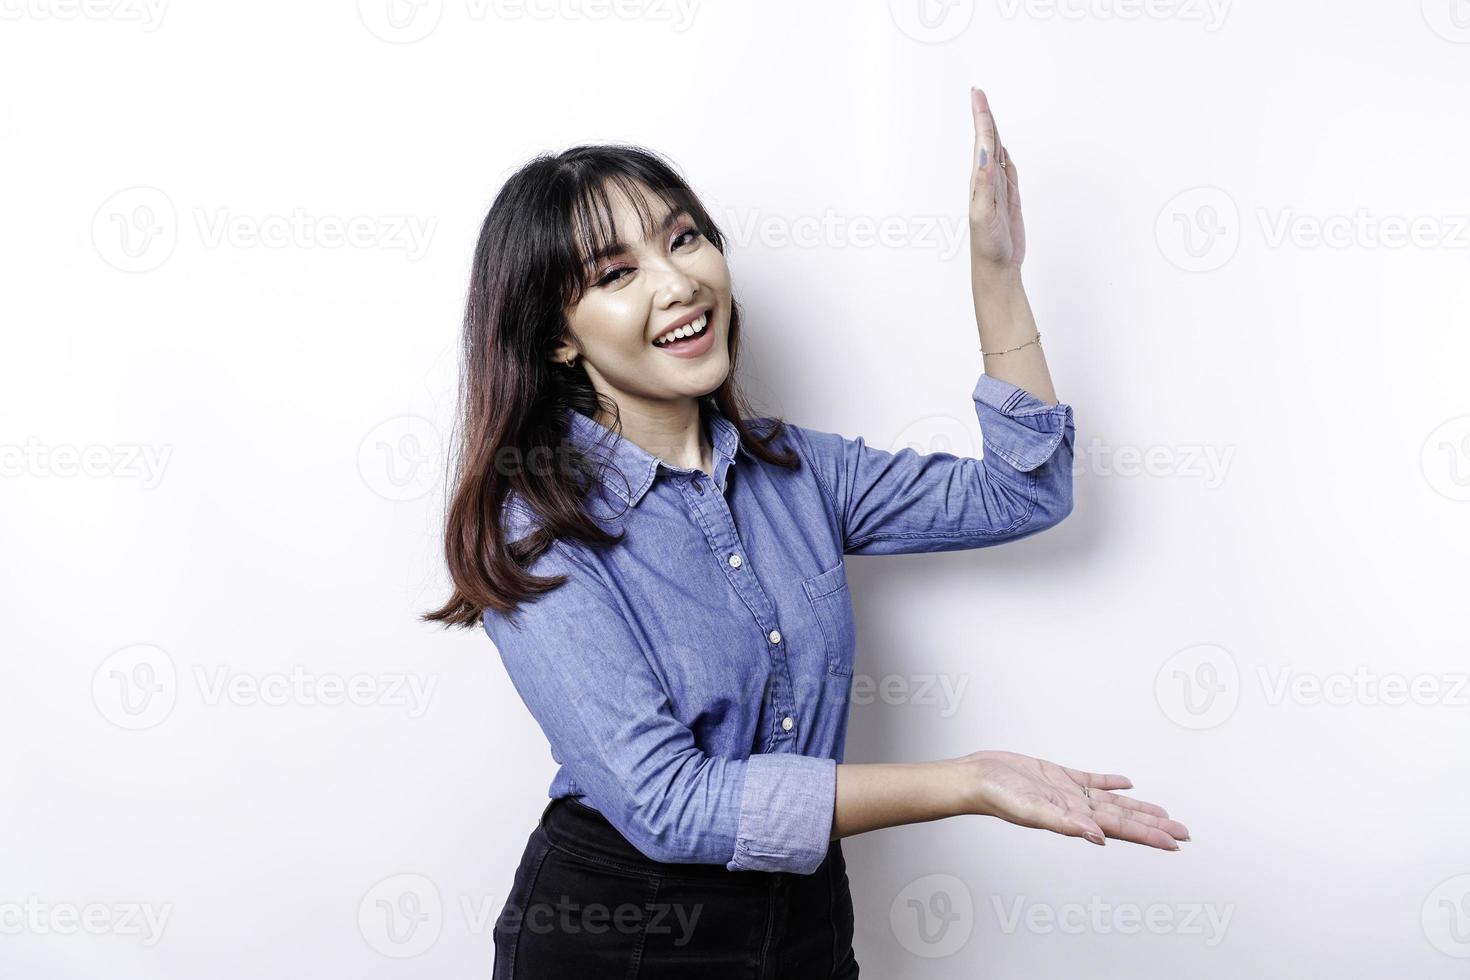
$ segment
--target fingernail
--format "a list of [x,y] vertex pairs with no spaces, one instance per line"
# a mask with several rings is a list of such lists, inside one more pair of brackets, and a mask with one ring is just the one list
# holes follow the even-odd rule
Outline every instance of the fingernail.
[[980,150],[978,161],[979,167],[982,169],[986,167],[988,160],[988,155],[986,149],[982,146]]
[[1094,832],[1085,832],[1084,837],[1091,842],[1097,845],[1105,846],[1105,840]]
[[1186,841],[1192,841],[1192,837],[1188,836],[1186,836],[1182,838],[1179,838],[1179,840]]
[[986,95],[983,91],[972,86],[972,90],[976,95],[975,101],[977,110],[984,112],[989,110],[988,99]]

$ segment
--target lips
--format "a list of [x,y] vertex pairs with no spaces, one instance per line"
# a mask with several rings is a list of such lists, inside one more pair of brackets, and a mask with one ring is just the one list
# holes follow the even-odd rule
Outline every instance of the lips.
[[714,338],[715,332],[713,323],[707,322],[705,327],[696,334],[665,344],[653,344],[654,348],[662,354],[683,359],[692,359],[701,357],[713,350],[715,342]]
[[[678,319],[659,329],[652,337],[650,343],[654,342],[668,333],[692,323],[702,315],[712,316],[713,310],[712,306],[705,306],[696,309]],[[710,328],[707,323],[706,329]]]

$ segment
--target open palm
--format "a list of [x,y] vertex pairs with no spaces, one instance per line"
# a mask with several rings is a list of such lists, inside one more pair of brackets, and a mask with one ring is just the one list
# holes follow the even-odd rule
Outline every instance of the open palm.
[[974,812],[996,816],[1015,824],[1088,839],[1103,845],[1105,836],[1168,850],[1179,850],[1177,840],[1189,840],[1189,830],[1181,823],[1171,819],[1162,807],[1110,792],[1133,787],[1130,779],[1121,775],[1088,773],[1032,757],[1004,751],[980,751],[959,760],[967,766],[967,783],[976,793]]

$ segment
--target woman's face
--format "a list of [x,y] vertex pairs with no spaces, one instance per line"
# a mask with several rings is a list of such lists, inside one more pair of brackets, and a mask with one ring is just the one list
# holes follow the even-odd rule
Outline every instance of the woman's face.
[[[657,231],[644,241],[639,216],[623,195],[615,193],[611,202],[620,251],[593,259],[587,269],[588,289],[582,298],[567,314],[573,337],[554,352],[555,360],[566,361],[576,352],[598,392],[612,396],[621,410],[655,414],[666,412],[670,403],[684,403],[715,390],[729,374],[728,331],[731,297],[729,272],[723,254],[700,233],[687,212],[671,212],[657,196],[647,195]],[[654,342],[691,318],[697,327],[703,313],[704,329],[671,347]]]

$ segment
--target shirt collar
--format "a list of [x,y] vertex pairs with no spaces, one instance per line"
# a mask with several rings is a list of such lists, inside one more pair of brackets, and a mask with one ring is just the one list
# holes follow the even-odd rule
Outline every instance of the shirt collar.
[[[656,478],[659,465],[671,469],[664,460],[651,454],[636,444],[569,406],[564,411],[568,437],[578,450],[592,459],[599,472],[602,482],[630,506],[636,506]],[[708,422],[707,430],[713,449],[716,475],[724,469],[719,464],[721,456],[733,465],[739,451],[743,450],[735,425],[720,412],[713,401],[707,401],[701,411]],[[611,464],[602,468],[603,461]]]

